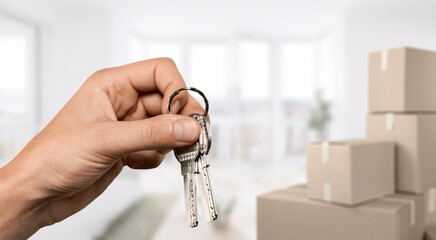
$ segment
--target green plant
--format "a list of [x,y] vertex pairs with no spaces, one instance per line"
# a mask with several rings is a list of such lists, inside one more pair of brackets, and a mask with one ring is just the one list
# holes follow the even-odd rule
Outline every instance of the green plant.
[[328,124],[331,120],[332,117],[330,112],[331,106],[332,104],[325,99],[324,97],[323,90],[319,89],[315,91],[315,102],[313,106],[309,108],[309,116],[308,127],[318,133],[322,133],[325,129]]

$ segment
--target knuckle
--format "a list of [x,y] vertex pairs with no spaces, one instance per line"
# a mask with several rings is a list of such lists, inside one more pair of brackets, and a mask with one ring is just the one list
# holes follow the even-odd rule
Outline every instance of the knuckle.
[[168,57],[160,57],[162,58],[157,58],[156,61],[161,64],[175,65],[175,61],[172,58]]
[[108,74],[109,70],[106,68],[104,69],[102,69],[98,70],[91,75],[90,79],[104,79]]
[[101,69],[95,72],[89,77],[87,81],[94,82],[100,82],[113,78],[113,69],[111,68],[103,68],[105,69]]

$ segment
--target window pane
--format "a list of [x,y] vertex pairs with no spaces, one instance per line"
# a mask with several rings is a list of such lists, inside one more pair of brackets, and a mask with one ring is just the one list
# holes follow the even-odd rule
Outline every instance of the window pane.
[[13,91],[17,93],[23,93],[25,88],[26,77],[24,69],[26,69],[26,51],[27,45],[25,36],[13,35],[0,35],[0,89],[3,91]]
[[239,47],[239,58],[238,65],[240,73],[240,84],[239,88],[242,99],[266,99],[271,96],[270,79],[270,47],[267,43],[260,41],[251,41],[245,40],[240,42]]
[[167,57],[171,58],[175,61],[177,65],[181,64],[181,44],[175,42],[161,41],[163,42],[152,41],[148,41],[138,36],[132,36],[130,40],[130,57],[131,61],[138,61],[146,59],[158,58],[163,57]]
[[130,41],[130,61],[134,62],[139,61],[146,59],[145,52],[145,44],[140,37],[136,36],[131,36]]
[[35,98],[36,94],[34,70],[34,43],[35,35],[33,27],[21,23],[7,18],[0,17],[0,125],[18,125],[32,123],[36,118],[36,111]]
[[168,57],[173,59],[176,63],[178,65],[180,65],[182,60],[181,57],[181,46],[179,43],[173,42],[146,42],[145,47],[145,58],[149,59],[152,58]]
[[189,79],[187,79],[188,84],[198,88],[204,90],[206,95],[212,97],[225,97],[227,93],[228,65],[228,47],[224,44],[195,44],[189,48]]
[[334,75],[334,70],[336,65],[335,60],[333,56],[332,51],[331,41],[329,37],[326,37],[321,40],[319,48],[319,82],[317,87],[323,90],[327,98],[334,99],[339,94],[338,89],[338,84]]
[[309,100],[313,98],[315,85],[315,48],[313,44],[309,43],[289,43],[283,45],[282,49],[283,57],[283,80],[282,95],[285,99],[302,100]]

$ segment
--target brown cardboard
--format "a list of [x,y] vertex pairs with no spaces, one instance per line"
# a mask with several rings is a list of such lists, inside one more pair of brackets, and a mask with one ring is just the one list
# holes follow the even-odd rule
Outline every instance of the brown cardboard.
[[436,94],[433,93],[436,88],[436,52],[427,51],[413,48],[407,48],[403,47],[379,52],[374,52],[369,55],[369,112],[394,112],[417,111],[436,111]]
[[436,240],[436,226],[430,226],[432,227],[427,227],[426,231],[426,235],[425,240]]
[[396,142],[396,174],[397,190],[402,191],[421,194],[428,190],[431,186],[436,186],[436,163],[435,159],[436,153],[436,114],[370,114],[367,118],[367,138],[375,140],[383,140]]
[[397,194],[353,208],[348,208],[307,199],[305,187],[283,189],[271,192],[262,195],[257,198],[257,234],[258,240],[373,240],[422,240],[424,234],[423,197],[419,195],[403,195]]
[[391,194],[395,193],[394,158],[394,143],[385,141],[361,140],[348,140],[324,142],[313,142],[308,145],[308,197],[310,198],[332,202],[352,206]]
[[425,212],[426,220],[425,222],[426,226],[435,226],[436,228],[436,187],[433,187],[427,191],[426,192],[424,196]]

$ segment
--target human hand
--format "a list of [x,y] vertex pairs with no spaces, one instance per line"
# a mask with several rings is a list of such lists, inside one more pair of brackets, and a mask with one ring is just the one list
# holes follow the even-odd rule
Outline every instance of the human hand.
[[[161,162],[168,151],[174,148],[191,144],[199,138],[200,128],[195,120],[184,115],[203,111],[199,103],[186,92],[182,92],[173,99],[171,110],[182,115],[166,114],[166,104],[170,95],[175,91],[186,86],[183,79],[172,60],[163,58],[143,61],[123,66],[101,70],[92,75],[55,117],[22,151],[14,160],[0,170],[0,207],[3,216],[0,216],[0,239],[14,239],[27,238],[40,228],[60,221],[81,210],[102,193],[120,172],[124,165],[134,168],[144,169],[157,167]],[[5,192],[11,193],[6,197]]]

